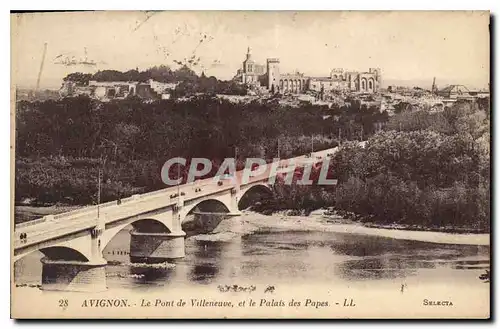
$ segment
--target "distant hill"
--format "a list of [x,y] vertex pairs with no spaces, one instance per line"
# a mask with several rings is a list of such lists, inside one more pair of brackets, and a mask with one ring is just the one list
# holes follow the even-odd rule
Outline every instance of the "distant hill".
[[[383,79],[383,87],[386,88],[389,86],[397,86],[413,88],[414,87],[419,87],[425,89],[431,90],[433,80],[432,79],[407,79],[409,80],[401,79]],[[436,84],[439,90],[440,89],[444,88],[450,85],[462,85],[466,86],[469,90],[477,90],[486,88],[488,87],[476,84],[472,84],[461,81],[452,80],[436,79]]]

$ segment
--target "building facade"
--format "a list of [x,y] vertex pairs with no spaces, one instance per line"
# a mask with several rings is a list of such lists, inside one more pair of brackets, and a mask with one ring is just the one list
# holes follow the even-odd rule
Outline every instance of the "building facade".
[[69,81],[64,81],[59,91],[60,96],[63,97],[85,95],[103,101],[108,101],[114,99],[123,99],[131,96],[135,96],[146,99],[170,99],[170,92],[175,89],[178,83],[167,83],[159,82],[151,79],[146,82],[130,81],[100,81],[90,80],[87,86],[78,86],[75,82]]
[[266,68],[264,65],[260,65],[255,63],[251,56],[250,48],[248,48],[246,58],[243,62],[243,68],[237,71],[237,76],[241,78],[241,83],[254,86],[261,86],[262,76],[266,74]]
[[250,48],[248,48],[246,58],[242,64],[242,68],[238,70],[234,79],[238,82],[253,87],[263,87],[272,93],[280,93],[285,94],[290,93],[297,94],[304,93],[308,91],[322,92],[343,91],[366,93],[373,93],[378,92],[382,81],[381,70],[378,68],[370,68],[368,72],[349,71],[341,68],[336,68],[330,71],[330,76],[322,77],[305,76],[304,74],[296,72],[292,74],[280,72],[280,60],[277,58],[268,58],[265,66],[257,64],[252,58]]
[[437,95],[445,98],[454,99],[470,96],[469,90],[464,86],[462,85],[450,85],[446,87],[437,91],[436,93]]

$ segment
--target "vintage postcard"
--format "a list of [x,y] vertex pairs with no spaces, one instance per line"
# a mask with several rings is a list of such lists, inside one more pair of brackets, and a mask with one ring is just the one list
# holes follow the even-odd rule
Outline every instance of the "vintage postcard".
[[285,11],[98,11],[11,13],[12,138],[11,313],[12,318],[154,318],[407,319],[449,318],[484,319],[490,318],[490,13],[486,11],[345,11],[300,12]]

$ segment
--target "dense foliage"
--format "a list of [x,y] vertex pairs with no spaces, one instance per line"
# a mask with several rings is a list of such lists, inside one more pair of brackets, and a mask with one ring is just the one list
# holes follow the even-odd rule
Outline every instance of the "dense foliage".
[[144,71],[139,71],[138,69],[134,69],[123,72],[115,70],[100,70],[94,74],[77,72],[69,74],[62,80],[67,81],[73,81],[80,85],[88,85],[89,80],[102,81],[134,81],[145,82],[151,79],[160,82],[174,82],[188,80],[195,80],[199,78],[192,70],[185,66],[180,67],[178,70],[172,70],[170,67],[163,65],[152,67]]
[[173,70],[167,66],[162,65],[152,67],[144,71],[140,71],[137,69],[129,70],[125,72],[114,70],[105,70],[99,71],[94,74],[76,72],[67,75],[63,80],[73,82],[79,86],[87,86],[90,80],[104,82],[124,82],[129,81],[142,82],[146,82],[151,79],[163,83],[178,83],[172,95],[175,97],[181,97],[198,93],[228,94],[235,95],[246,95],[247,91],[246,87],[233,81],[222,81],[213,76],[208,77],[202,73],[200,77],[192,70],[186,66],[181,66],[178,70]]
[[[285,158],[342,144],[341,149],[330,162],[330,176],[339,179],[336,187],[285,185],[280,182],[275,186],[275,198],[260,205],[259,210],[295,209],[308,212],[328,205],[343,213],[373,223],[416,225],[427,227],[449,227],[488,231],[490,223],[490,112],[488,102],[459,102],[442,112],[404,111],[390,117],[374,108],[369,108],[356,101],[348,101],[345,106],[328,108],[305,103],[298,107],[279,105],[274,99],[268,102],[234,103],[208,94],[183,100],[165,100],[145,103],[135,98],[103,103],[84,97],[41,102],[17,102],[16,118],[16,203],[29,201],[33,204],[87,204],[96,202],[98,171],[103,170],[102,201],[163,188],[160,174],[163,163],[174,156],[211,158],[215,168],[207,176],[213,175],[224,158],[238,156],[240,169],[246,157],[259,157],[270,160],[278,155]],[[186,78],[182,84],[192,94],[202,85]],[[369,140],[365,148],[353,141]],[[181,168],[181,176],[187,177],[187,168]],[[196,81],[207,81],[213,78],[199,77]],[[312,170],[316,177],[320,168]]]
[[[286,158],[337,145],[340,131],[342,140],[366,137],[375,131],[376,123],[387,120],[387,115],[379,113],[376,109],[356,106],[333,109],[310,105],[295,108],[260,102],[235,104],[225,100],[204,95],[185,101],[166,100],[147,103],[135,98],[104,103],[85,97],[67,98],[57,101],[35,102],[18,102],[16,116],[16,202],[31,201],[38,204],[64,203],[75,204],[87,204],[96,201],[98,168],[103,167],[103,189],[102,197],[104,201],[131,194],[165,187],[161,180],[161,167],[166,160],[178,156],[187,158],[202,157],[212,159],[214,166],[213,175],[224,158],[237,156],[241,166],[246,157],[260,157],[270,160],[278,155],[278,143],[280,158]],[[186,169],[180,173],[185,177]]]
[[[474,103],[460,102],[442,112],[437,113],[419,112],[403,112],[392,117],[385,127],[386,131],[380,132],[370,138],[365,148],[356,143],[345,143],[330,163],[332,174],[340,181],[336,188],[294,186],[279,190],[276,194],[281,202],[273,201],[274,204],[289,204],[289,208],[310,210],[320,207],[333,206],[340,212],[362,220],[380,224],[399,224],[426,227],[487,231],[490,227],[490,127],[489,108]],[[278,209],[287,209],[279,205]]]

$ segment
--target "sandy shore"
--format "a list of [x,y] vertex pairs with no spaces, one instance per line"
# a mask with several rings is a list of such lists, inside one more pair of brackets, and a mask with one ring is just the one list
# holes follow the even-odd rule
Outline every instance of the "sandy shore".
[[258,230],[268,229],[277,230],[284,230],[332,232],[378,236],[398,239],[419,241],[435,243],[450,244],[477,245],[490,245],[490,238],[489,234],[461,234],[438,232],[387,229],[367,227],[356,223],[345,223],[345,221],[338,217],[338,223],[332,222],[332,217],[326,218],[319,214],[313,214],[309,216],[289,216],[282,214],[276,214],[269,216],[251,212],[244,212],[243,216],[232,218],[222,221],[216,229],[210,234],[205,234],[194,236],[191,238],[202,241],[227,241],[245,234],[249,234]]

